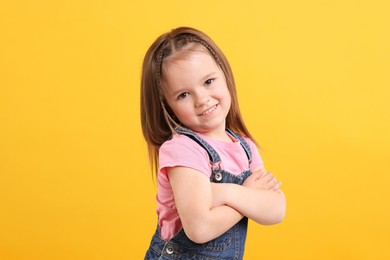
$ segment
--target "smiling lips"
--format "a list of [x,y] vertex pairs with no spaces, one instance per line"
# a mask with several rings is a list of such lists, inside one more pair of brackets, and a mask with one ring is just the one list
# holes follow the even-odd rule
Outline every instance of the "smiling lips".
[[216,105],[215,105],[205,111],[200,114],[199,115],[199,116],[203,116],[208,114],[212,112],[217,108],[218,104]]

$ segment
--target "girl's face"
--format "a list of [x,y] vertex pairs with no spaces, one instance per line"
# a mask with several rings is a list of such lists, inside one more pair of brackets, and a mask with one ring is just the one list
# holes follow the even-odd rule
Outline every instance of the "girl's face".
[[184,56],[164,63],[163,70],[163,94],[170,108],[182,124],[194,131],[199,132],[205,135],[222,138],[226,137],[225,129],[226,125],[226,117],[229,111],[231,104],[231,97],[226,82],[225,76],[210,54],[200,50],[195,50]]

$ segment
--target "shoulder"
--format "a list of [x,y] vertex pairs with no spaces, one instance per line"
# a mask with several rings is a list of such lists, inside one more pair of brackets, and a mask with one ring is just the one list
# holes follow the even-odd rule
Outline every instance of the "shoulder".
[[264,165],[263,159],[262,158],[255,143],[249,138],[244,136],[242,136],[243,138],[247,143],[248,144],[252,154],[252,161],[251,168],[252,170],[260,166],[260,165]]
[[188,152],[192,153],[197,154],[201,153],[202,154],[206,153],[206,151],[194,141],[190,138],[185,135],[181,134],[174,134],[171,138],[163,143],[160,148],[159,151],[160,156],[165,153],[168,152],[173,152],[177,153],[184,152]]
[[249,147],[252,153],[254,152],[258,153],[257,147],[255,143],[248,137],[242,134],[238,133],[235,134],[237,135],[243,139]]
[[245,136],[241,135],[240,135],[248,144],[251,148],[252,146],[256,147],[255,143],[249,138]]
[[174,134],[171,139],[163,143],[159,150],[159,168],[161,169],[167,167],[183,166],[192,168],[207,174],[209,174],[210,164],[208,155],[206,151],[198,144],[190,138],[184,135],[178,134]]
[[248,144],[253,155],[258,154],[259,154],[259,151],[257,146],[250,138],[246,137],[244,137],[244,139]]

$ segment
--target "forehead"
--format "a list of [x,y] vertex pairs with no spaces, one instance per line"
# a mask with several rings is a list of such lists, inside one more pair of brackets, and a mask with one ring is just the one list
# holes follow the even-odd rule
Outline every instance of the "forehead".
[[208,51],[198,50],[185,53],[185,55],[176,56],[174,59],[170,59],[164,62],[162,69],[162,78],[165,83],[171,83],[179,81],[188,81],[195,80],[199,77],[203,77],[207,74],[214,72],[220,72],[220,69],[214,59]]
[[208,49],[204,46],[198,43],[190,43],[186,45],[179,48],[174,48],[168,56],[164,58],[163,63],[162,65],[171,63],[180,60],[185,60],[190,58],[197,54],[203,53],[209,55],[211,58],[211,54]]
[[[178,67],[185,65],[189,65],[189,64],[198,62],[203,63],[204,66],[208,65],[220,67],[219,66],[212,55],[206,47],[198,43],[192,43],[185,46],[179,50],[177,49],[167,57],[163,60],[161,68],[162,72],[162,78],[164,78],[164,74],[168,74],[166,73],[173,68]],[[181,66],[176,66],[179,65]]]
[[217,65],[214,59],[210,53],[206,50],[201,49],[198,49],[194,50],[183,52],[174,56],[175,57],[170,57],[166,60],[163,63],[162,69],[164,70],[169,69],[178,65],[182,66],[186,64],[189,65],[199,63],[206,65],[213,66],[217,66]]

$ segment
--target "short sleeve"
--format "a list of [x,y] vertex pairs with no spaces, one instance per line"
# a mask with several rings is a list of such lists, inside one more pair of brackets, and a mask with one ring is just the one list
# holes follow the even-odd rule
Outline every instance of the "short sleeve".
[[264,167],[264,163],[256,146],[249,138],[245,138],[245,139],[248,143],[252,154],[252,162],[250,166],[250,169],[253,170],[262,166]]
[[165,172],[165,168],[182,166],[180,167],[188,167],[194,169],[203,173],[209,178],[211,174],[211,168],[208,155],[206,151],[199,145],[194,141],[185,135],[175,134],[171,139],[167,141],[160,147],[159,152],[159,172]]

